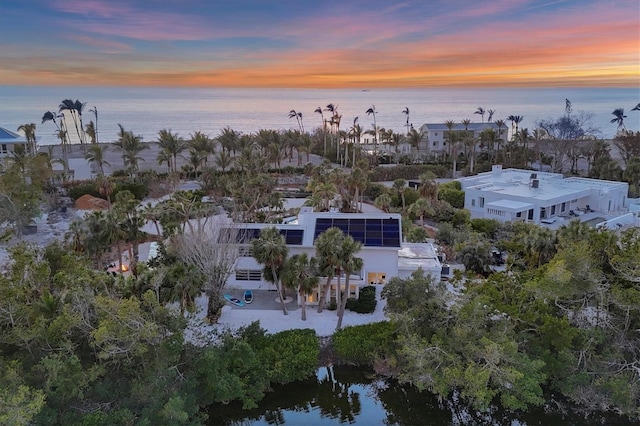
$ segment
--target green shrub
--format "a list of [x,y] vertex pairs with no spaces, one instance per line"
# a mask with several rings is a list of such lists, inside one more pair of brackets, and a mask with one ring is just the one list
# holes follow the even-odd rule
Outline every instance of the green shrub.
[[361,365],[372,365],[377,359],[390,353],[393,349],[394,334],[395,326],[390,322],[385,321],[357,326],[346,327],[336,332],[332,337],[332,341],[335,352],[345,362]]
[[363,195],[369,199],[374,200],[380,195],[384,193],[388,193],[389,191],[387,187],[382,184],[369,182],[365,190]]
[[320,348],[320,343],[313,329],[293,329],[266,336],[265,345],[256,351],[266,369],[269,370],[269,378],[271,382],[283,384],[304,379],[314,374],[317,368]]
[[121,191],[127,190],[131,192],[137,200],[142,200],[149,195],[149,189],[145,184],[138,182],[122,182],[116,184],[112,195],[112,199],[115,199],[116,194]]
[[83,184],[67,187],[67,193],[70,198],[75,201],[83,195],[88,194],[93,196],[103,198],[100,194],[97,186],[95,182],[88,181]]
[[376,288],[373,286],[366,286],[360,290],[358,298],[349,298],[346,304],[346,308],[354,312],[365,314],[374,312],[377,305],[376,294]]
[[492,219],[480,218],[476,218],[470,220],[471,227],[473,231],[484,234],[488,239],[494,239],[498,230],[500,229],[500,223],[496,220]]
[[463,190],[456,189],[450,186],[441,186],[438,192],[438,199],[446,201],[452,206],[460,209],[464,207],[465,194]]
[[337,309],[337,304],[335,300],[331,300],[327,306],[327,310],[332,311],[336,311]]

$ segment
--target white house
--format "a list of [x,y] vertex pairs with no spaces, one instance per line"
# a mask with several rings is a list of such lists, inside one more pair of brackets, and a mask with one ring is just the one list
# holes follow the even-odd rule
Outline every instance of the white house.
[[502,165],[494,165],[492,171],[458,179],[465,193],[465,208],[469,210],[472,218],[488,218],[502,221],[527,221],[535,223],[552,223],[564,217],[580,216],[585,213],[595,213],[602,216],[609,216],[620,212],[624,208],[629,187],[628,183],[573,177],[565,178],[562,174],[518,169],[502,169]]
[[10,155],[16,145],[24,145],[26,149],[27,142],[26,138],[20,135],[5,128],[0,127],[0,158],[6,157]]
[[[421,129],[428,141],[428,151],[433,152],[444,152],[449,150],[447,145],[449,137],[449,128],[443,123],[429,123],[422,125]],[[508,137],[508,129],[506,126],[499,129],[495,123],[486,123],[470,123],[466,128],[467,131],[473,132],[474,139],[478,140],[483,130],[492,129],[496,132],[496,138],[506,140]],[[464,131],[465,127],[462,123],[456,122],[452,129],[454,131]]]
[[[322,233],[332,227],[337,227],[363,245],[357,256],[363,259],[363,268],[350,277],[349,297],[357,297],[360,288],[369,285],[383,285],[394,276],[407,277],[419,267],[436,279],[440,279],[442,267],[432,244],[407,244],[402,242],[401,215],[384,213],[360,213],[314,212],[308,207],[303,207],[296,220],[285,224],[268,224],[248,223],[236,225],[245,242],[258,237],[262,228],[276,227],[285,238],[290,256],[301,253],[306,253],[310,256],[315,255],[314,240]],[[251,256],[250,245],[246,244],[241,251],[242,257],[237,261],[234,274],[229,278],[228,285],[247,289],[269,288],[271,284],[266,281],[262,275],[263,266]],[[333,279],[331,289],[327,296],[329,301],[337,293],[337,279]],[[307,298],[308,303],[317,305],[319,298],[319,291]],[[341,277],[341,285],[344,285],[344,277]]]

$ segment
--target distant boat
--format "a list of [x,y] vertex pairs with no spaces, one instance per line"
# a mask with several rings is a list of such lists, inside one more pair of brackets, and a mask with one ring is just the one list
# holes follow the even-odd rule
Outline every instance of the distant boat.
[[250,290],[246,290],[244,293],[244,301],[247,305],[248,304],[252,303],[253,299],[253,292]]
[[245,305],[245,303],[239,299],[227,294],[225,294],[224,297],[226,300],[237,306],[241,307]]
[[368,92],[371,90],[369,89],[362,89],[362,92]]

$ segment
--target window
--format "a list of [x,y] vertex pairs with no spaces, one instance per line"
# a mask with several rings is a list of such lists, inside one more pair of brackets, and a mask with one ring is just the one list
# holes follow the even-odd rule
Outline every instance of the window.
[[436,142],[433,142],[433,146],[435,147],[436,146]]
[[7,146],[6,144],[2,144],[0,148],[0,153],[6,154],[7,152]]
[[475,204],[475,199],[472,199],[471,202],[471,206],[474,207],[475,207],[476,203]]
[[261,270],[236,270],[235,275],[236,280],[241,281],[261,281],[262,277]]
[[554,205],[552,206],[551,207],[551,216],[555,215],[556,211],[556,206]]
[[435,136],[438,136],[438,132],[435,132]]
[[545,219],[547,216],[546,208],[544,207],[542,207],[540,211],[540,217],[541,219]]
[[561,205],[561,213],[564,213],[566,210],[566,202],[563,202]]
[[479,200],[479,207],[484,208],[484,205],[485,201],[484,197],[480,197]]

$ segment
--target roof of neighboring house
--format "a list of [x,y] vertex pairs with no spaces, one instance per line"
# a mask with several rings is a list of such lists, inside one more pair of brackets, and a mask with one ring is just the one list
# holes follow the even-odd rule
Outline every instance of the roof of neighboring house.
[[0,127],[0,143],[5,144],[26,144],[27,142],[26,138],[20,135],[5,128]]
[[[467,130],[472,131],[481,131],[488,128],[496,129],[497,131],[498,127],[494,122],[489,122],[487,123],[470,123],[466,128]],[[445,123],[428,123],[423,125],[427,130],[432,131],[436,130],[447,131],[449,130]],[[458,122],[454,124],[453,130],[459,131],[461,130],[465,130],[465,126],[461,123]],[[503,125],[503,129],[507,130],[507,127]]]

